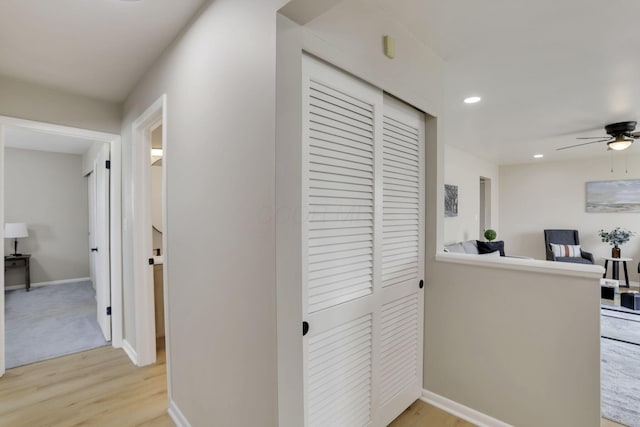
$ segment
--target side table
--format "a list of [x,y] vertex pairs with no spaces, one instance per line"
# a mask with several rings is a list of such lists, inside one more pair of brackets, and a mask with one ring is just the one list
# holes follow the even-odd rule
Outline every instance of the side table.
[[5,273],[8,268],[25,268],[25,278],[26,292],[30,291],[30,262],[31,254],[22,254],[14,256],[10,255],[4,257],[5,269]]
[[603,278],[607,278],[606,277],[608,270],[608,264],[610,260],[612,263],[612,279],[619,280],[619,263],[622,262],[624,271],[626,287],[629,287],[629,282],[627,266],[627,262],[634,260],[631,258],[625,258],[623,257],[619,258],[607,257],[602,257],[605,261],[604,267],[605,271]]

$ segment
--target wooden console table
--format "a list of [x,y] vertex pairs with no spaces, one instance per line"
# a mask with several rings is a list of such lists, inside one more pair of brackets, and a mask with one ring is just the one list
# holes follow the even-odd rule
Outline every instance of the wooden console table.
[[25,268],[25,279],[26,291],[30,291],[30,254],[23,254],[15,256],[4,256],[5,268],[5,273],[8,268]]
[[608,270],[608,264],[610,260],[612,263],[612,279],[617,280],[619,279],[619,263],[622,262],[623,264],[625,279],[626,286],[624,287],[629,287],[629,282],[627,266],[627,262],[632,260],[632,258],[620,258],[606,257],[602,257],[605,261],[604,267],[605,271],[603,278],[607,278],[606,277]]

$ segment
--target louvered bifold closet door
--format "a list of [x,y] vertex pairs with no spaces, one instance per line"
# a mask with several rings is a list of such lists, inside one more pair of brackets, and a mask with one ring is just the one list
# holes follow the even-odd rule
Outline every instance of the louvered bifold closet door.
[[385,95],[384,104],[382,155],[382,182],[383,192],[382,215],[382,288],[380,362],[380,412],[384,422],[388,422],[420,396],[422,387],[423,291],[418,284],[423,277],[424,261],[424,135],[425,129],[424,114],[390,96]]
[[382,94],[374,88],[311,57],[305,57],[303,63],[305,80],[303,88],[303,153],[305,201],[303,217],[303,317],[311,325],[305,340],[305,411],[307,427],[348,426],[353,427],[370,425],[372,410],[374,327],[376,304],[374,296],[376,270],[374,266],[375,222],[375,139],[381,134]]
[[[303,56],[303,213],[302,217],[303,281],[303,318],[310,326],[304,341],[305,422],[307,426],[334,427],[383,426],[394,410],[396,416],[407,407],[399,408],[399,396],[404,398],[407,383],[415,384],[412,375],[418,374],[417,335],[421,334],[416,322],[421,321],[416,278],[421,274],[420,249],[416,233],[420,233],[420,185],[416,188],[421,172],[417,166],[406,185],[396,170],[392,169],[388,184],[384,180],[384,98],[381,91],[319,60]],[[406,152],[391,152],[388,157],[398,169],[405,162],[415,161],[409,156],[416,153],[405,147]],[[384,350],[385,344],[414,353],[406,355]],[[385,222],[386,190],[394,204],[389,206],[389,223]],[[384,247],[385,226],[389,235],[388,248]],[[406,201],[406,187],[416,200]],[[413,281],[413,293],[409,292],[405,284]],[[387,355],[387,371],[382,371]],[[407,368],[403,363],[414,363]]]

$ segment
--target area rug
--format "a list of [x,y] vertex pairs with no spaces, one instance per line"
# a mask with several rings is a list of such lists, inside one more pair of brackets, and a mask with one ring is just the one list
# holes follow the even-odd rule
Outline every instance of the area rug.
[[601,336],[604,338],[627,342],[631,344],[640,345],[640,312],[635,312],[639,314],[602,309],[601,312]]
[[30,292],[20,289],[5,292],[5,331],[6,369],[107,345],[96,319],[96,308],[95,293],[90,282],[86,281],[32,288]]
[[623,310],[614,310],[602,308],[601,313],[601,375],[602,413],[603,417],[630,427],[640,427],[640,313]]

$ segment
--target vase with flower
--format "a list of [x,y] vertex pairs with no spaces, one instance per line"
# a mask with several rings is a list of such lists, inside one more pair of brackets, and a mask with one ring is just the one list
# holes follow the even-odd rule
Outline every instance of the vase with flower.
[[601,229],[598,234],[601,238],[602,242],[608,243],[613,246],[612,251],[612,258],[620,258],[621,254],[620,246],[630,240],[631,236],[635,234],[634,232],[618,227],[613,230],[609,231],[605,231]]

